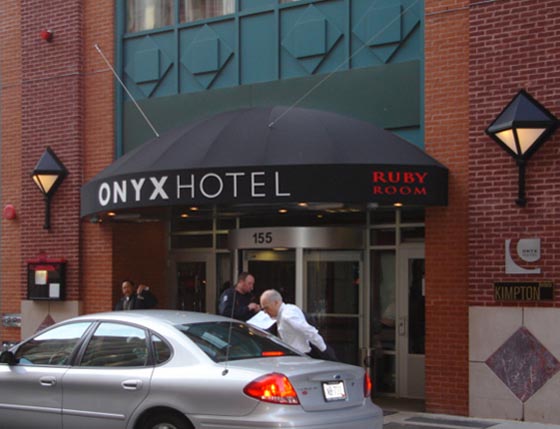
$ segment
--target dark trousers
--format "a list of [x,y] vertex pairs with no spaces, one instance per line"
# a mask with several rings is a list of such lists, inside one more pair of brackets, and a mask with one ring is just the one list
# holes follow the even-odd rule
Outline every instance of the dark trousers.
[[312,344],[310,344],[311,348],[311,350],[307,355],[315,359],[319,359],[331,361],[338,361],[334,349],[328,345],[325,351],[321,352],[317,347]]

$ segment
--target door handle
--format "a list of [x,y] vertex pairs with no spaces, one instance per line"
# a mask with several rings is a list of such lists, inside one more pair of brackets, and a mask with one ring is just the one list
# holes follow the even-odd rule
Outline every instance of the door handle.
[[121,383],[121,386],[126,390],[140,390],[142,387],[142,381],[137,379],[133,379],[131,380],[126,380]]
[[57,382],[56,378],[51,376],[43,376],[45,377],[40,377],[39,381],[42,386],[49,387],[55,386]]
[[372,354],[370,354],[366,355],[363,360],[363,366],[369,368],[373,368],[375,363],[375,351],[374,349]]
[[398,333],[400,336],[404,336],[406,333],[406,318],[399,318],[398,327]]

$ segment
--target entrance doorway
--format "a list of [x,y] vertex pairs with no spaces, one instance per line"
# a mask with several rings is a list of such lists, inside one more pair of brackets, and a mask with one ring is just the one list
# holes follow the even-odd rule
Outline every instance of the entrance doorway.
[[295,303],[295,251],[291,250],[281,250],[248,250],[243,252],[243,263],[244,271],[248,271],[255,276],[255,285],[253,293],[257,303],[261,293],[268,289],[277,289],[282,295],[285,302],[291,303]]
[[424,399],[425,360],[425,283],[424,278],[425,268],[424,251],[422,246],[405,246],[400,249],[397,267],[397,345],[398,367],[399,374],[398,379],[398,393],[400,397]]
[[172,308],[180,310],[206,312],[208,307],[209,295],[214,292],[208,285],[214,284],[214,256],[207,252],[176,252],[171,260],[171,264],[169,275],[171,277],[169,294]]
[[[235,282],[238,272],[234,267],[255,274],[254,298],[256,302],[263,291],[270,288],[280,290],[286,302],[299,305],[332,347],[341,361],[368,367],[372,373],[376,395],[398,398],[424,399],[425,327],[424,246],[421,240],[405,242],[398,240],[392,245],[376,246],[365,252],[364,235],[360,228],[277,227],[236,229],[231,231],[229,236],[230,252],[175,251],[170,273],[173,285],[169,295],[175,297],[174,308],[201,311],[216,311],[217,300],[222,288]],[[261,243],[260,236],[271,239]]]
[[370,343],[370,357],[366,362],[371,366],[375,389],[375,393],[400,398],[424,399],[425,333],[425,319],[424,248],[422,243],[400,245],[396,252],[392,250],[378,251],[372,254],[372,282],[374,286],[372,292]]
[[359,365],[360,340],[362,336],[362,324],[363,316],[360,305],[362,293],[362,251],[327,251],[311,250],[304,253],[304,283],[305,309],[312,324],[317,327],[327,343],[335,350],[338,359],[344,362]]
[[[360,251],[342,251],[310,250],[304,251],[271,249],[269,250],[243,250],[243,269],[253,274],[256,278],[254,294],[256,302],[264,290],[272,288],[278,290],[282,295],[285,302],[298,304],[304,311],[309,322],[318,329],[326,341],[335,351],[337,356],[341,361],[359,365],[360,338],[362,333],[360,306],[360,297],[362,293],[361,277],[362,267]],[[296,277],[296,266],[302,266],[302,274]],[[301,263],[295,260],[301,255]]]

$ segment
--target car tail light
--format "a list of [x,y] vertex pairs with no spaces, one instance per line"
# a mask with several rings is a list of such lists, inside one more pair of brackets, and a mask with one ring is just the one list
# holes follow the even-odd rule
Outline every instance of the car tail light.
[[364,397],[369,397],[371,393],[372,387],[372,382],[370,377],[368,373],[366,372],[364,376]]
[[281,351],[263,351],[261,354],[261,356],[266,357],[273,357],[284,356],[285,354],[285,352]]
[[258,378],[247,385],[244,389],[244,393],[251,397],[255,398],[262,401],[280,404],[293,405],[299,404],[299,400],[295,391],[290,381],[285,375],[277,373],[271,373]]

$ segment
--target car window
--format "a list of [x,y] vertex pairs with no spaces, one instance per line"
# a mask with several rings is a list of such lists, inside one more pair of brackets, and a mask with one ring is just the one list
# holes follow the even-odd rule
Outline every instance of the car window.
[[80,339],[91,324],[91,322],[80,322],[78,323],[71,323],[56,327],[40,334],[20,346],[17,350],[15,355],[21,365],[68,365],[73,351]]
[[171,350],[167,344],[158,336],[152,333],[152,342],[155,355],[155,363],[160,364],[168,360],[171,356]]
[[128,325],[123,324],[106,322],[99,325],[95,331],[88,344],[80,363],[80,366],[111,367],[133,367],[146,366],[148,359],[148,351],[146,339],[146,333],[143,329]]
[[226,360],[234,360],[291,355],[298,355],[298,353],[284,345],[274,336],[241,323],[219,322],[188,324],[175,326],[181,331],[212,359],[216,362],[222,362]]

